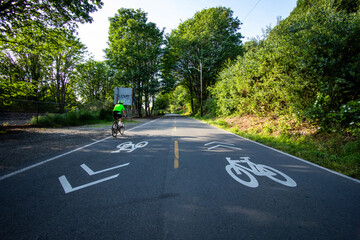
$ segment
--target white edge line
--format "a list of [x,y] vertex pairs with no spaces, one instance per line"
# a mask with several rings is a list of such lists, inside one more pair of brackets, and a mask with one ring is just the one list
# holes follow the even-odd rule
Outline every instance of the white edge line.
[[287,153],[283,152],[279,150],[265,145],[260,143],[246,138],[220,128],[206,123],[196,119],[192,118],[189,118],[198,121],[202,123],[223,131],[227,133],[231,134],[240,138],[246,140],[264,147],[269,149],[287,156],[297,160],[308,164],[314,166],[332,173],[347,179],[355,182],[360,183],[360,180],[350,177],[340,173],[327,168],[321,166],[316,164],[300,158]]
[[[65,153],[48,159],[43,161],[18,170],[8,174],[1,176],[0,177],[0,181],[4,180],[8,178],[24,172],[52,161],[80,150],[86,148],[90,146],[106,140],[110,138],[112,138],[112,136],[110,136],[103,139],[97,141],[78,148]],[[159,118],[143,124],[133,127],[126,131],[130,131],[140,127],[151,123],[155,121],[165,117],[166,116]]]

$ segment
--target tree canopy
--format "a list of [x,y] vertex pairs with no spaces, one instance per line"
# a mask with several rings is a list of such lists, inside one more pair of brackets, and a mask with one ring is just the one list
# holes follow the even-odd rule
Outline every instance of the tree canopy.
[[208,95],[206,89],[215,83],[217,75],[224,65],[226,61],[234,59],[242,53],[241,39],[243,35],[239,32],[241,23],[238,19],[233,17],[233,13],[231,9],[223,7],[217,7],[202,10],[196,13],[194,17],[187,20],[180,24],[178,28],[171,33],[167,38],[163,61],[163,78],[166,85],[178,83],[185,87],[190,95],[192,111],[195,111],[194,99],[200,99],[200,76],[199,71],[202,70],[203,81],[204,97],[206,99]]
[[145,115],[151,115],[150,102],[154,99],[159,87],[159,82],[158,77],[160,66],[161,48],[163,41],[163,31],[159,30],[153,22],[147,22],[147,14],[141,10],[127,9],[121,8],[114,17],[110,18],[109,41],[108,40],[109,47],[106,51],[106,55],[108,59],[110,66],[117,70],[117,79],[123,86],[134,88],[135,94],[136,107],[141,117],[143,102],[145,106]]
[[77,22],[83,23],[86,22],[92,22],[93,18],[89,15],[94,12],[99,8],[101,8],[103,4],[101,0],[55,0],[5,0],[0,2],[0,26],[1,38],[2,40],[6,39],[6,35],[12,36],[16,34],[16,30],[20,29],[34,23],[39,27],[50,28],[48,27],[59,28],[66,26],[71,28],[75,27]]

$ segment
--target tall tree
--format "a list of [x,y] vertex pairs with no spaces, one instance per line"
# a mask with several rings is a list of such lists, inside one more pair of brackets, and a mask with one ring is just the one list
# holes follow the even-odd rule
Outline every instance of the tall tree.
[[60,113],[64,113],[66,102],[67,92],[71,79],[72,75],[74,74],[76,65],[80,63],[83,59],[85,47],[75,36],[68,35],[63,38],[62,46],[54,51],[52,55],[53,63],[49,84],[56,101],[59,105],[59,109]]
[[164,64],[163,79],[166,81],[177,78],[179,83],[185,86],[191,96],[191,102],[193,112],[194,110],[193,98],[197,98],[200,102],[201,96],[200,75],[199,71],[202,70],[202,86],[205,100],[208,95],[207,88],[215,83],[217,74],[222,68],[226,61],[234,59],[242,53],[241,38],[240,27],[241,23],[238,19],[233,17],[233,13],[231,9],[223,7],[217,7],[202,10],[196,13],[194,17],[185,21],[179,25],[178,29],[174,30],[171,34],[167,36],[167,44],[164,56]]
[[135,92],[136,108],[140,117],[143,104],[144,102],[146,115],[150,115],[149,103],[157,91],[159,85],[157,76],[160,68],[160,62],[161,46],[163,42],[163,32],[158,29],[155,24],[147,21],[147,14],[141,10],[127,9],[121,8],[114,17],[110,18],[109,41],[108,40],[109,47],[106,51],[106,55],[112,67],[117,69],[119,82],[121,85],[134,88]]
[[73,78],[76,83],[76,87],[77,91],[80,96],[84,101],[89,102],[96,100],[104,100],[109,97],[112,97],[114,92],[114,84],[112,80],[109,66],[107,65],[105,61],[99,62],[91,59],[83,63],[76,65],[76,73]]

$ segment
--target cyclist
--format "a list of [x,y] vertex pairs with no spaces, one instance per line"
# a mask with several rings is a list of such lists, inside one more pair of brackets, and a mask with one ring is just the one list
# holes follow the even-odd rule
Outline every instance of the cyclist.
[[120,126],[122,126],[122,119],[123,115],[126,117],[125,107],[123,105],[123,101],[119,100],[118,103],[119,104],[116,104],[113,110],[113,115],[114,119],[120,119]]

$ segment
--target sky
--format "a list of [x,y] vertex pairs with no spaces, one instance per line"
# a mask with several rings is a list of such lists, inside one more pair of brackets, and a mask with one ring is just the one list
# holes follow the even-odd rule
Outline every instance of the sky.
[[102,8],[92,14],[93,22],[85,24],[79,24],[78,35],[82,43],[87,46],[89,53],[93,55],[95,60],[100,61],[105,60],[103,50],[107,48],[109,22],[108,18],[115,16],[119,8],[127,8],[140,9],[148,14],[148,22],[152,22],[156,24],[159,29],[165,28],[165,33],[170,33],[172,30],[177,28],[180,23],[194,16],[196,12],[202,11],[202,9],[221,6],[230,8],[233,12],[233,18],[237,17],[242,23],[240,31],[244,42],[252,38],[261,37],[264,29],[268,26],[274,27],[276,25],[278,16],[285,20],[296,6],[297,0],[101,0],[104,4]]

